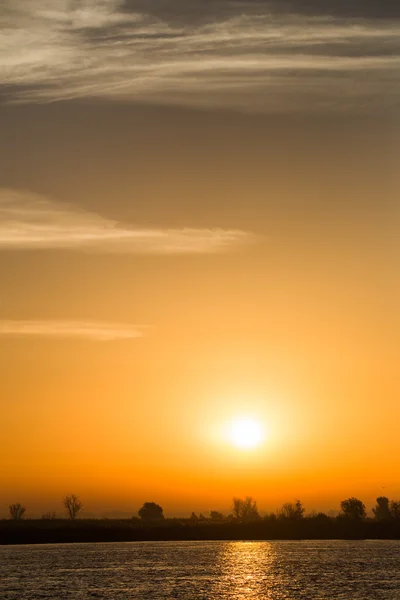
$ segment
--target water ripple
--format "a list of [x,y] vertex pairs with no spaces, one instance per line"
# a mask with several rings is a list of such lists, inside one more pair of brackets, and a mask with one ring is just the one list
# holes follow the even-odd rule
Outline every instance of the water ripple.
[[5,600],[77,600],[100,598],[106,600],[355,600],[400,600],[400,542],[394,541],[311,541],[297,542],[158,542],[0,547],[0,597]]

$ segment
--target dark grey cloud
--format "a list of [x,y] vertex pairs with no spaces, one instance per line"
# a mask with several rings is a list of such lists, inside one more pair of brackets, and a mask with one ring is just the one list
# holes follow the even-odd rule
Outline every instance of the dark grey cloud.
[[215,108],[225,107],[251,111],[363,111],[397,109],[400,99],[400,19],[375,18],[366,9],[361,16],[353,16],[343,3],[324,2],[318,4],[291,0],[280,4],[260,1],[206,0],[202,2],[164,2],[160,0],[78,0],[72,3],[67,0],[30,0],[4,0],[0,13],[0,25],[6,33],[0,40],[0,92],[14,102],[51,101],[87,97],[136,102]]
[[372,18],[396,18],[400,17],[400,3],[396,0],[289,0],[275,3],[275,7],[283,6],[287,11],[310,15],[329,15],[341,17]]
[[337,17],[374,18],[400,18],[400,3],[396,0],[174,0],[124,0],[124,11],[145,11],[160,17],[189,22],[211,20],[241,14],[259,14],[269,11],[290,14],[295,14],[311,16],[330,15]]

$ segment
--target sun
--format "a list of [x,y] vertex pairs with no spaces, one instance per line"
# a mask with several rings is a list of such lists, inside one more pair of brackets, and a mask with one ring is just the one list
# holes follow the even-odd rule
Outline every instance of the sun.
[[263,438],[263,429],[261,423],[253,418],[239,418],[233,420],[230,425],[229,432],[229,438],[232,443],[239,448],[253,448],[259,445]]

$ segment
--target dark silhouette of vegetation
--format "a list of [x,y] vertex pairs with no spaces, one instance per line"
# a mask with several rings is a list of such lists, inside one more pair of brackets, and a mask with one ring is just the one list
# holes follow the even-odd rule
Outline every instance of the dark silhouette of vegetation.
[[47,513],[43,513],[41,519],[44,520],[52,520],[56,519],[56,513],[54,512],[45,512]]
[[[243,499],[234,499],[233,513],[225,517],[217,511],[212,511],[209,518],[194,513],[188,518],[163,518],[162,508],[154,503],[145,503],[140,511],[150,505],[151,518],[135,517],[129,520],[107,519],[57,519],[53,513],[46,513],[43,519],[0,519],[0,544],[127,541],[164,540],[244,540],[349,539],[400,539],[400,501],[391,501],[384,497],[377,498],[372,514],[374,516],[367,517],[364,504],[358,498],[349,498],[341,502],[342,511],[337,517],[332,511],[329,515],[314,512],[306,515],[302,504],[299,500],[286,504],[276,513],[270,513],[260,518],[255,500],[250,497]],[[17,514],[21,514],[22,505],[12,505],[19,508]]]
[[138,512],[140,518],[146,521],[157,520],[164,519],[163,511],[162,507],[154,502],[145,502]]
[[210,512],[210,516],[211,520],[216,521],[223,521],[224,519],[224,515],[220,512],[214,510]]
[[232,509],[233,513],[235,519],[242,522],[249,522],[257,520],[260,518],[258,510],[256,501],[251,497],[249,496],[244,499],[234,497]]
[[16,504],[11,504],[9,507],[10,518],[13,520],[17,521],[22,519],[25,512],[26,512],[26,508],[24,507],[19,503],[14,503]]
[[400,501],[391,501],[390,504],[390,514],[391,518],[400,520]]
[[362,501],[354,497],[348,499],[341,502],[341,506],[342,514],[345,517],[358,520],[366,518],[366,508]]
[[386,520],[390,518],[389,498],[385,497],[378,497],[376,500],[376,505],[372,510],[376,520]]
[[78,496],[72,494],[66,496],[63,500],[63,504],[67,511],[70,520],[75,520],[78,514],[82,509],[83,505]]
[[283,504],[281,508],[277,515],[281,518],[285,518],[293,520],[298,520],[304,518],[305,509],[303,507],[300,501],[296,499],[294,503],[287,503]]

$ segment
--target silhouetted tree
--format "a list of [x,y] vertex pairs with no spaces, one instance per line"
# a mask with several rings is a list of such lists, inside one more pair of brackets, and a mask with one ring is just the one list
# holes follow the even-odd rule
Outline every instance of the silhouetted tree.
[[296,519],[300,519],[303,518],[305,511],[305,510],[300,501],[301,500],[296,499],[295,504],[295,517]]
[[391,501],[390,504],[390,516],[395,519],[400,519],[400,501]]
[[195,522],[199,520],[198,516],[193,512],[192,513],[190,519]]
[[343,516],[349,518],[356,519],[360,520],[366,517],[366,508],[362,501],[354,497],[348,499],[341,502],[341,508]]
[[330,518],[335,518],[339,515],[339,511],[331,509],[329,511],[328,509],[327,516]]
[[233,499],[232,509],[233,517],[239,520],[240,519],[242,514],[242,510],[243,500],[239,498],[235,497]]
[[224,519],[224,515],[220,512],[216,511],[211,511],[210,514],[210,518],[215,521],[221,521]]
[[70,520],[74,520],[83,507],[83,503],[80,501],[79,497],[74,494],[64,496],[63,504],[67,511]]
[[330,518],[327,514],[322,512],[318,512],[315,517],[317,519],[322,521],[322,520],[326,521],[327,519],[329,522]]
[[52,520],[56,519],[56,513],[54,512],[49,512],[42,514],[41,519],[44,520]]
[[14,520],[21,520],[26,510],[25,506],[24,508],[20,503],[16,503],[9,506],[10,519]]
[[244,499],[233,497],[233,503],[232,508],[234,517],[238,520],[246,522],[253,521],[259,519],[259,515],[256,501],[251,497],[249,496]]
[[389,519],[391,515],[390,516],[389,499],[386,497],[378,497],[376,500],[376,506],[372,510],[376,520],[385,520]]
[[277,520],[277,516],[276,513],[272,512],[270,513],[266,513],[264,517],[264,520],[267,522],[274,522]]
[[201,513],[200,512],[199,518],[198,516],[199,521],[205,521],[207,520],[205,516]]
[[293,520],[299,520],[303,518],[305,510],[300,501],[296,499],[294,503],[287,503],[283,504],[279,512],[279,516],[282,518],[285,518]]
[[164,519],[163,510],[161,506],[154,502],[145,502],[138,512],[140,518],[144,520],[157,520]]
[[132,522],[136,523],[140,523],[140,519],[136,516],[132,516],[131,521],[132,519]]

